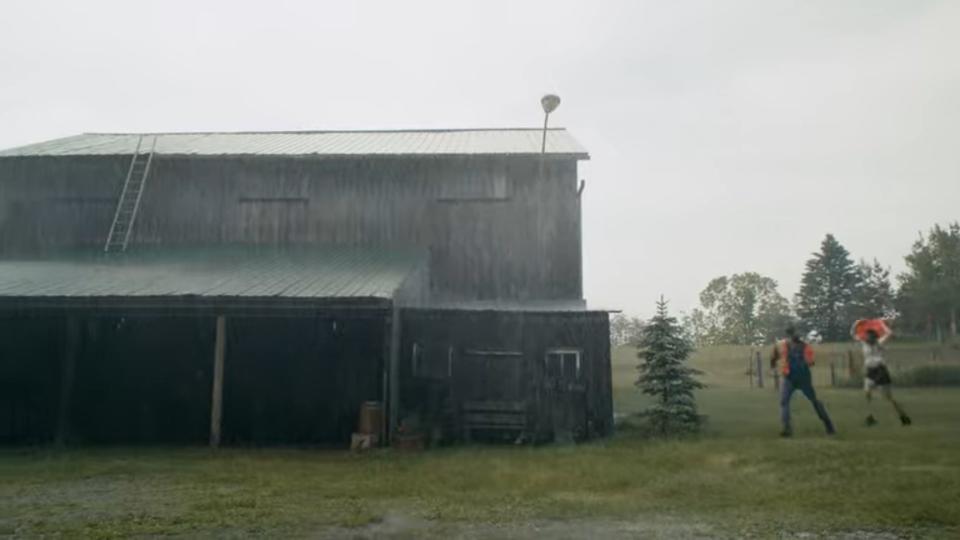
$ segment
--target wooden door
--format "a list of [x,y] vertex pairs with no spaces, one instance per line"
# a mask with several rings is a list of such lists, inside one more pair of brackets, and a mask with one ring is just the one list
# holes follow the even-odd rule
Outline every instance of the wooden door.
[[552,349],[545,352],[544,365],[543,393],[545,412],[555,440],[559,442],[568,442],[586,437],[587,418],[586,401],[586,386],[583,381],[582,351],[575,349]]

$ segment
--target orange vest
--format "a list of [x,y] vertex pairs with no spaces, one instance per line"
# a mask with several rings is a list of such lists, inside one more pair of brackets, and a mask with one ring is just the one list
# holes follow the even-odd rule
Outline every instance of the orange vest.
[[[789,340],[783,340],[779,343],[780,351],[781,370],[784,375],[789,375],[790,371],[789,360]],[[806,363],[811,367],[814,363],[814,352],[811,346],[806,343],[802,343],[804,350],[804,356]]]

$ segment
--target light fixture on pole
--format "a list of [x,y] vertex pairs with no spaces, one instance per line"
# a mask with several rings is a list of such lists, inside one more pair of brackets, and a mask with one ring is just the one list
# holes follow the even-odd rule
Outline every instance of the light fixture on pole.
[[547,94],[541,98],[541,104],[545,114],[542,140],[541,153],[544,154],[545,152],[546,136],[549,116],[559,105],[561,100],[559,96],[552,94]]

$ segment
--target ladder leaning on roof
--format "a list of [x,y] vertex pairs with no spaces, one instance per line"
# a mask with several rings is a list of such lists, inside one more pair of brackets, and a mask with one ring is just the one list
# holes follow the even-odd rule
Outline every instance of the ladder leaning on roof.
[[125,251],[137,214],[145,185],[151,166],[157,139],[157,135],[153,136],[148,150],[141,152],[144,147],[144,136],[141,135],[138,140],[118,202],[113,220],[104,247],[104,252],[119,251]]

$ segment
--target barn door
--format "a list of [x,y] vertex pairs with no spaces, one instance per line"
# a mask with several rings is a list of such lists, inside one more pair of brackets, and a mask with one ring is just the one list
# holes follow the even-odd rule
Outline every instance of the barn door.
[[522,353],[507,351],[489,351],[467,350],[457,363],[455,369],[456,394],[461,401],[521,401]]
[[544,359],[544,370],[545,375],[543,385],[546,413],[555,441],[568,442],[586,436],[586,394],[583,379],[582,351],[575,349],[551,349],[546,351]]

